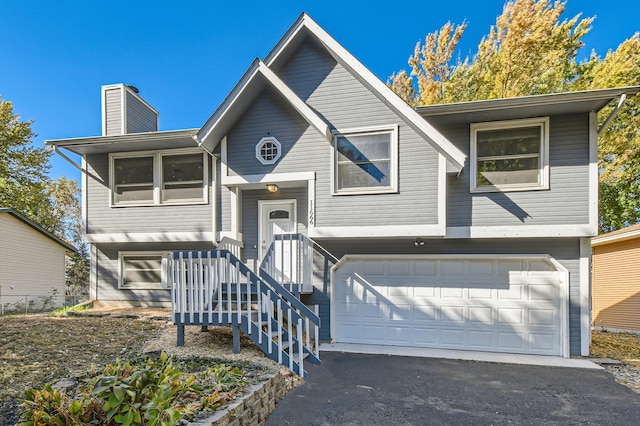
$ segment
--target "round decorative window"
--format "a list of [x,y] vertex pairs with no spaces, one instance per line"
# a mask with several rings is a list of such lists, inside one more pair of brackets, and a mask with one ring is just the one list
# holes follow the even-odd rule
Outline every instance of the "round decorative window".
[[279,141],[274,137],[265,137],[260,140],[256,146],[256,158],[264,165],[269,165],[273,164],[277,162],[281,155],[281,145]]

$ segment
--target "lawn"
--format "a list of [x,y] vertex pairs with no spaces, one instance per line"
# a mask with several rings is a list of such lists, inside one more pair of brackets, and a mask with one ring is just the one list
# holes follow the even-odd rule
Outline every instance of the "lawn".
[[[26,389],[42,389],[47,384],[54,384],[62,380],[78,383],[92,383],[94,377],[102,373],[106,365],[112,365],[117,361],[131,361],[140,366],[149,357],[141,353],[146,342],[160,335],[160,331],[166,324],[166,320],[146,320],[130,318],[81,316],[77,317],[54,317],[43,315],[0,316],[0,426],[14,425],[18,418],[18,407]],[[229,395],[244,391],[246,381],[243,377],[248,374],[255,375],[259,366],[246,363],[199,358],[178,359],[175,367],[204,378],[214,368],[238,368],[238,381],[229,381],[232,387],[223,391]],[[218,378],[210,383],[220,383]],[[69,392],[75,392],[75,386]]]
[[602,358],[609,358],[621,361],[627,361],[640,360],[640,335],[629,333],[616,333],[600,331],[593,331],[592,336],[591,353],[591,357]]

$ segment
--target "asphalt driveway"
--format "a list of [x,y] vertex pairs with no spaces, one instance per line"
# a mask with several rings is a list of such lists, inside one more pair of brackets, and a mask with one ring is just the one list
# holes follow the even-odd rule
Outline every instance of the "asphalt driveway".
[[440,359],[332,352],[323,352],[321,365],[305,364],[309,375],[304,383],[287,394],[267,420],[266,425],[454,425],[553,424],[640,425],[640,395],[619,384],[604,370],[516,365]]

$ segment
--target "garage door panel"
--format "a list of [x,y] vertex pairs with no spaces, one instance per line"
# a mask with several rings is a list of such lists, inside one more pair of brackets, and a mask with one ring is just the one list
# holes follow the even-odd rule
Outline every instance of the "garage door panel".
[[437,310],[435,306],[431,305],[414,305],[413,313],[415,314],[413,316],[416,321],[437,321]]
[[442,328],[440,341],[441,340],[442,344],[452,348],[463,348],[465,345],[465,331],[455,328]]
[[490,307],[482,307],[470,306],[468,309],[468,319],[469,323],[483,324],[488,325],[492,325],[494,322],[494,309]]
[[440,308],[440,316],[439,320],[442,322],[451,323],[463,323],[465,318],[464,315],[464,306],[452,306],[442,305]]
[[497,320],[498,324],[503,325],[512,325],[519,326],[524,324],[524,313],[523,309],[519,308],[507,308],[501,307],[497,309]]
[[556,316],[556,312],[552,309],[547,309],[531,308],[528,310],[529,318],[528,324],[533,327],[537,326],[550,327],[554,328],[557,321]]
[[471,330],[469,332],[469,348],[477,350],[487,350],[491,349],[494,345],[493,338],[495,333],[491,331]]
[[379,261],[348,261],[336,274],[334,283],[335,341],[342,342],[464,349],[555,355],[561,355],[561,342],[560,273],[554,271],[547,262],[512,259],[439,259]]

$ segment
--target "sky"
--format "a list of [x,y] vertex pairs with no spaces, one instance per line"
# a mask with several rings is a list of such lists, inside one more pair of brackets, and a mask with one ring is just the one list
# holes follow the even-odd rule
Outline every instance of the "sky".
[[[408,68],[407,60],[417,42],[446,23],[469,23],[455,55],[463,58],[474,54],[481,39],[502,12],[504,0],[436,1],[420,0],[411,2],[326,0],[305,1],[285,0],[204,1],[188,0],[55,0],[0,0],[0,97],[13,103],[15,112],[24,120],[33,120],[34,145],[41,148],[45,140],[101,135],[101,85],[123,83],[137,86],[142,97],[160,112],[160,131],[200,127],[216,109],[256,57],[263,59],[302,12],[306,12],[333,37],[384,82],[395,71]],[[578,58],[588,57],[592,50],[602,56],[640,30],[636,0],[568,0],[564,18],[568,19],[580,13],[585,17],[597,17]],[[57,155],[52,155],[50,176],[80,180],[80,172]]]

